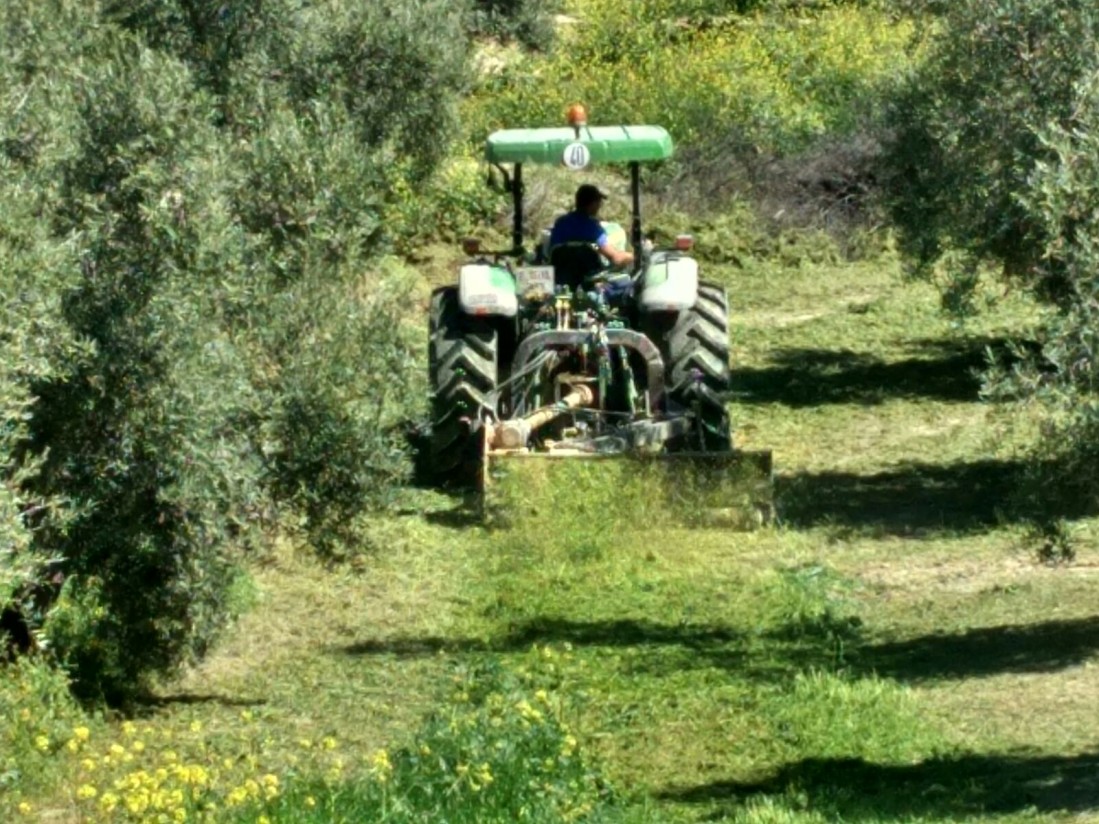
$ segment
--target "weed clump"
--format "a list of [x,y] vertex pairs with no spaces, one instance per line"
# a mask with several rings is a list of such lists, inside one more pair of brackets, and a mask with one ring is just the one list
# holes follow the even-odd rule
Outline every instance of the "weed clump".
[[[113,730],[86,719],[61,690],[43,719],[40,688],[33,694],[36,710],[23,698],[48,670],[32,672],[23,664],[18,672],[27,677],[0,691],[0,709],[14,713],[0,728],[0,741],[8,745],[22,768],[32,764],[53,776],[67,775],[68,800],[84,822],[144,822],[149,820],[223,822],[375,821],[532,822],[538,824],[591,820],[614,808],[614,795],[589,760],[576,735],[563,718],[560,671],[555,661],[570,654],[566,648],[535,646],[511,669],[491,660],[460,668],[449,683],[445,700],[406,747],[350,752],[335,734],[299,738],[290,752],[274,749],[267,724],[272,721],[263,711],[243,710],[237,723],[219,729],[194,720],[180,730],[132,720]],[[36,794],[46,788],[5,761],[0,790],[0,811],[6,820],[32,820],[37,811]]]

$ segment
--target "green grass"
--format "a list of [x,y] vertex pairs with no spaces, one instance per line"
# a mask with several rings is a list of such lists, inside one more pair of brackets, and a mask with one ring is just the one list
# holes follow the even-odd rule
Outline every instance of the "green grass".
[[[406,763],[455,711],[455,680],[487,668],[528,693],[541,683],[553,698],[553,723],[568,725],[584,757],[577,767],[612,791],[594,799],[590,820],[653,822],[1051,822],[1099,820],[1099,617],[1095,605],[1096,568],[1086,550],[1074,564],[1054,568],[1038,564],[1010,498],[1035,428],[1027,410],[981,402],[976,377],[987,347],[1033,328],[1034,308],[1010,295],[963,329],[942,316],[932,287],[904,282],[894,261],[711,268],[731,288],[738,443],[774,451],[778,480],[779,523],[751,533],[699,527],[667,515],[676,495],[638,492],[638,479],[617,475],[621,488],[569,486],[550,492],[517,474],[502,493],[519,504],[508,528],[482,530],[448,497],[410,491],[405,514],[374,525],[385,548],[356,567],[323,569],[286,543],[253,577],[259,603],[208,661],[165,689],[139,722],[201,745],[251,729],[262,738],[263,767],[284,776],[285,792],[262,813],[280,821],[374,820],[382,797],[369,760],[379,747],[390,751],[406,788],[443,786],[444,778]],[[474,799],[451,808],[437,798],[389,820],[511,820],[515,795],[495,807]],[[326,782],[299,742],[335,736],[347,761],[335,784]],[[74,778],[32,798],[46,818],[75,820]],[[1098,537],[1094,519],[1070,524],[1077,545],[1085,550]],[[561,821],[561,809],[548,809],[533,821]],[[95,734],[121,737],[117,724]]]

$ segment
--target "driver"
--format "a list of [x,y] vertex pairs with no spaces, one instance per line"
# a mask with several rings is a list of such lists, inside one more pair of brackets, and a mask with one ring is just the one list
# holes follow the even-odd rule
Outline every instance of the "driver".
[[590,243],[596,246],[601,254],[616,268],[626,268],[634,263],[634,255],[628,251],[616,249],[609,243],[607,233],[598,219],[599,212],[606,195],[595,186],[590,184],[583,184],[578,189],[575,196],[575,207],[573,211],[559,217],[553,226],[550,237],[550,247],[572,243]]

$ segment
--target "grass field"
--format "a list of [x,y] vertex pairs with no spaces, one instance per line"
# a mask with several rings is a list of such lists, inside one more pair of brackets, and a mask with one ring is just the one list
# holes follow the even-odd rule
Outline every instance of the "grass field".
[[[1074,564],[1040,565],[1008,500],[1034,430],[1025,410],[983,403],[974,371],[1009,335],[1025,335],[1035,316],[1023,299],[1008,295],[964,329],[942,316],[930,285],[906,283],[892,263],[802,264],[791,262],[715,270],[731,293],[738,443],[775,451],[780,518],[775,526],[751,533],[645,525],[618,517],[612,493],[582,499],[567,493],[503,531],[485,532],[443,495],[410,491],[405,514],[375,526],[385,550],[355,566],[324,570],[286,543],[255,576],[257,605],[209,660],[142,710],[137,733],[195,753],[244,747],[284,782],[309,782],[326,768],[349,787],[379,770],[376,752],[411,744],[431,710],[452,706],[470,667],[497,666],[548,688],[553,708],[586,760],[617,793],[600,820],[782,822],[1099,821],[1099,568],[1093,560],[1096,523],[1084,518],[1069,525],[1080,554]],[[63,789],[36,799],[29,816],[72,821],[89,809],[75,766]],[[266,814],[285,821],[331,820],[299,788]],[[116,722],[99,722],[90,737],[101,747],[133,737]],[[380,820],[382,808],[340,804],[345,820]],[[511,820],[482,814],[453,820]]]

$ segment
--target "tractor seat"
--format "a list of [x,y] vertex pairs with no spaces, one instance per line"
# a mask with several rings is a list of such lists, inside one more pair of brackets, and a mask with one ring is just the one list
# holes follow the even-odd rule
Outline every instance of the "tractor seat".
[[587,286],[589,278],[605,272],[605,265],[602,255],[589,243],[566,243],[554,247],[550,254],[550,261],[554,269],[555,283],[561,286],[567,286],[570,291]]

